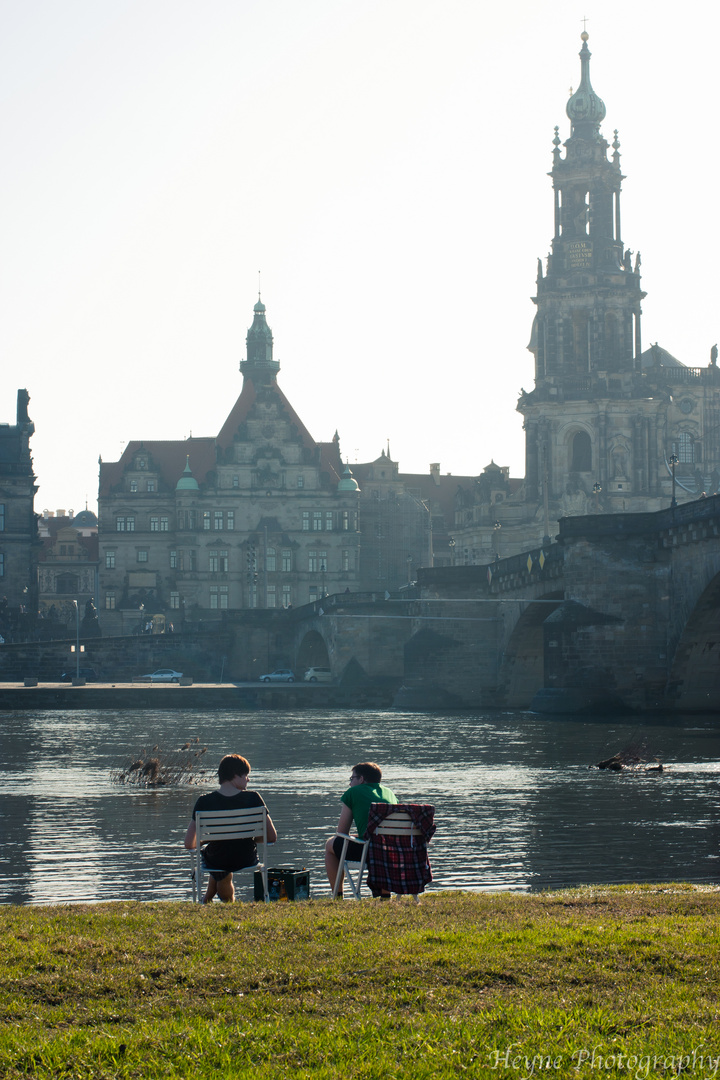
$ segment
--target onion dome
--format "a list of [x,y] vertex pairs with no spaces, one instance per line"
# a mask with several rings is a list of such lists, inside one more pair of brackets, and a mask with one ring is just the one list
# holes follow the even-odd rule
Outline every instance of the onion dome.
[[176,491],[199,491],[199,487],[198,483],[192,474],[189,463],[189,454],[186,459],[186,467],[176,486]]
[[587,46],[588,34],[584,31],[581,35],[583,45],[579,54],[581,61],[581,80],[578,88],[568,101],[566,108],[566,112],[572,123],[572,135],[578,135],[586,137],[597,135],[599,131],[599,126],[606,114],[606,108],[604,102],[593,90],[590,79],[590,62],[591,54]]
[[348,464],[346,466],[337,488],[338,492],[359,492],[359,486],[356,480],[355,480]]

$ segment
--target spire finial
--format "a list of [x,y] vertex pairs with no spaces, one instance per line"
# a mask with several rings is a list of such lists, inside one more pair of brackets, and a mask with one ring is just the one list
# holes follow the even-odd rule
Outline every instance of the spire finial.
[[[589,35],[584,28],[581,37],[583,44],[579,55],[581,60],[581,77],[578,89],[571,95],[566,107],[567,114],[572,122],[571,137],[578,136],[584,140],[595,141],[600,137],[599,126],[606,114],[605,104],[593,90],[590,79],[590,62],[591,54],[587,44]],[[583,23],[587,22],[585,17]]]
[[258,300],[260,303],[261,299],[261,270],[258,270]]

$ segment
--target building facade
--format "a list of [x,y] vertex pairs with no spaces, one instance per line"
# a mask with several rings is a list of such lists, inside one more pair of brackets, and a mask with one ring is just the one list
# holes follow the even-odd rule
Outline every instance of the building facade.
[[74,629],[76,620],[75,601],[81,611],[96,597],[98,588],[98,545],[96,516],[86,509],[76,515],[59,510],[55,513],[44,511],[38,522],[41,545],[38,558],[38,611],[41,618],[61,623]]
[[100,463],[99,510],[99,614],[104,633],[136,631],[150,615],[162,613],[174,629],[219,617],[225,609],[290,607],[316,600],[328,592],[356,591],[359,579],[358,484],[341,458],[338,435],[328,444],[314,441],[276,382],[280,364],[273,359],[273,340],[262,301],[258,301],[247,337],[247,357],[241,364],[243,390],[216,437],[129,443],[119,461]]
[[0,598],[0,634],[17,628],[18,617],[34,613],[37,609],[37,566],[38,542],[37,521],[34,510],[34,497],[37,490],[30,447],[30,439],[35,430],[28,414],[29,396],[27,390],[21,388],[17,393],[16,424],[0,424]]

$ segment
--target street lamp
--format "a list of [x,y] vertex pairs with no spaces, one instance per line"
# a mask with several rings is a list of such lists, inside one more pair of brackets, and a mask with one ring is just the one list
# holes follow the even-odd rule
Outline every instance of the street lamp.
[[80,660],[79,635],[79,608],[77,599],[72,601],[75,608],[76,616],[76,645],[75,649],[76,653],[76,679],[79,680]]
[[596,513],[599,512],[599,495],[603,490],[601,485],[597,481],[593,486],[592,490],[595,497],[595,509]]
[[455,548],[456,542],[454,537],[450,537],[448,543],[450,550],[451,566],[455,566],[454,558]]
[[676,467],[679,462],[679,459],[677,455],[673,453],[668,460],[671,468],[672,478],[672,489],[671,508],[677,507],[676,492]]

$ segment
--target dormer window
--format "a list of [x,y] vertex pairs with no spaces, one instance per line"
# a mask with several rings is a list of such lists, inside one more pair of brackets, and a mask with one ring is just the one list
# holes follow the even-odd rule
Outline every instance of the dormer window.
[[137,492],[138,490],[138,484],[137,480],[131,480],[130,483],[130,487],[129,485],[130,492]]
[[137,461],[137,468],[144,471],[147,467],[147,460],[143,458],[139,458]]

